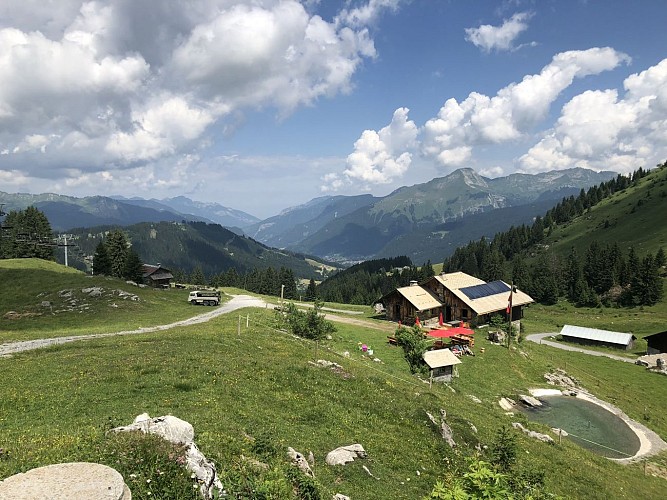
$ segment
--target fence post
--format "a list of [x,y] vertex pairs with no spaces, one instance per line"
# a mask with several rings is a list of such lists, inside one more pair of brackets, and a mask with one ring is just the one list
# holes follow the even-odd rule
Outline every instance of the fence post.
[[241,325],[241,316],[240,314],[238,318],[237,335],[240,335]]

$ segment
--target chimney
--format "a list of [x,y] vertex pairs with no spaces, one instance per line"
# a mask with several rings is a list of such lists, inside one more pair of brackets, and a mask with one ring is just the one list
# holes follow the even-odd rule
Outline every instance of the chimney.
[[417,284],[419,283],[415,280],[411,280],[409,284],[410,287],[419,285]]

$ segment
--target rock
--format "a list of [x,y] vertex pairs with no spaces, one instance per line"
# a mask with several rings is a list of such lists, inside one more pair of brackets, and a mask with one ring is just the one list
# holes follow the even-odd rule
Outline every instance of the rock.
[[199,490],[202,497],[206,500],[227,495],[217,473],[215,464],[203,455],[194,442],[194,429],[190,423],[170,415],[152,418],[146,413],[137,416],[131,425],[111,429],[111,432],[139,431],[146,433],[155,434],[172,443],[185,445],[186,468],[191,471],[199,486]]
[[51,306],[51,302],[49,301],[42,301],[41,303],[41,307],[46,308],[50,308]]
[[539,433],[525,428],[521,423],[517,422],[513,422],[512,425],[514,428],[520,430],[529,436],[533,438],[547,443],[554,444],[554,440],[548,435]]
[[499,400],[499,404],[503,410],[508,411],[513,410],[516,403],[512,400],[509,398],[504,397]]
[[176,417],[170,415],[152,418],[152,419],[146,414],[142,414],[137,417],[132,425],[125,426],[112,429],[113,432],[130,431],[140,431],[146,433],[155,434],[160,436],[166,440],[176,444],[187,444],[193,442],[194,438],[194,430],[191,424]]
[[521,402],[530,407],[538,407],[542,406],[542,403],[536,398],[532,396],[524,395],[520,395],[519,398]]
[[473,395],[468,395],[468,398],[472,400],[474,402],[480,404],[478,403],[482,403],[482,401],[477,397]]
[[304,455],[298,452],[292,448],[288,446],[288,455],[291,459],[293,464],[297,466],[303,473],[310,477],[314,477],[314,474],[311,469],[309,464]]
[[98,297],[102,295],[103,289],[100,287],[89,287],[81,290],[82,293],[88,295],[92,297]]
[[108,466],[94,463],[79,462],[55,464],[37,468],[10,477],[0,482],[0,499],[53,499],[130,500],[132,496],[120,473]]
[[308,458],[307,457],[308,463],[312,466],[314,466],[315,461],[314,456],[312,452],[313,451],[309,451]]
[[559,435],[565,437],[569,435],[568,432],[562,429],[558,428],[551,428],[552,432],[554,432],[554,434]]
[[333,496],[332,500],[352,500],[348,496],[338,493]]
[[367,454],[361,444],[354,444],[340,447],[328,453],[325,460],[328,465],[344,465],[355,460],[355,458],[366,458]]
[[446,418],[446,412],[444,409],[440,409],[440,423],[437,422],[435,418],[428,412],[426,412],[427,416],[436,427],[439,427],[441,434],[442,438],[446,441],[448,445],[452,448],[456,447],[456,443],[453,439],[453,434],[451,429],[445,420]]

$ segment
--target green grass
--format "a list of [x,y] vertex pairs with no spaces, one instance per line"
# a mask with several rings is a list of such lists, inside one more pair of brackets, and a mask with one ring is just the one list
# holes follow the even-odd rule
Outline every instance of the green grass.
[[[518,419],[534,430],[547,431],[538,424],[527,424],[524,416],[507,417],[496,403],[501,396],[515,397],[533,387],[545,387],[544,372],[563,367],[595,395],[614,404],[667,439],[667,385],[662,377],[635,365],[562,351],[524,341],[511,351],[488,343],[481,332],[476,335],[476,357],[465,357],[451,388],[437,383],[432,388],[410,375],[400,349],[386,343],[386,332],[339,323],[331,340],[315,344],[273,330],[275,314],[271,309],[247,309],[198,325],[153,333],[86,341],[0,358],[3,381],[0,388],[0,479],[42,465],[64,461],[98,461],[119,468],[133,489],[133,498],[148,498],[145,486],[128,479],[130,472],[144,479],[152,471],[117,459],[117,443],[104,433],[109,427],[128,424],[140,413],[147,412],[152,416],[171,414],[193,423],[199,448],[217,463],[224,484],[235,492],[267,489],[284,493],[285,447],[315,454],[315,474],[325,499],[337,492],[364,499],[420,499],[429,492],[435,482],[478,443],[489,444],[500,427]],[[644,476],[641,465],[622,466],[595,455],[567,441],[552,447],[517,434],[522,462],[545,469],[547,490],[569,498],[659,498],[664,493],[665,480]],[[549,331],[574,313],[567,305],[530,307],[525,320],[529,332]],[[327,453],[336,447],[358,442],[366,448],[369,457],[343,467],[329,467],[323,462]],[[445,408],[459,448],[450,451],[426,417],[425,412],[435,413]],[[575,325],[600,326],[622,310],[580,310]],[[161,302],[147,302],[144,310],[127,313],[136,323],[162,322]],[[664,323],[667,315],[663,304],[640,311],[639,319],[653,318]],[[80,312],[91,329],[109,328],[106,316]],[[337,362],[344,368],[343,374],[310,364],[318,358]],[[60,289],[71,277],[69,272],[55,275],[53,289]],[[237,335],[238,314],[250,316],[250,326]],[[269,470],[254,469],[246,459],[251,457],[269,463]],[[382,362],[373,361],[358,348],[364,342]],[[370,478],[361,466],[366,465],[380,481]],[[652,460],[665,464],[667,453]],[[475,404],[469,396],[476,396],[483,402]],[[157,480],[152,496],[159,494]],[[286,498],[277,493],[266,498]],[[473,434],[470,422],[480,430]],[[622,318],[630,324],[637,318]]]
[[[119,279],[99,276],[88,276],[81,272],[52,262],[35,259],[0,259],[0,343],[37,338],[112,332],[170,323],[193,316],[204,311],[190,305],[187,301],[188,290],[158,290],[130,285]],[[92,297],[81,290],[92,287],[102,287],[103,293],[98,297]],[[11,310],[19,315],[7,315]],[[123,297],[119,291],[129,294]],[[132,300],[132,296],[136,296],[139,300]]]
[[632,186],[604,200],[590,210],[566,225],[557,227],[546,241],[550,249],[564,257],[569,254],[571,247],[575,247],[579,256],[583,258],[587,249],[594,240],[603,245],[617,243],[622,251],[626,254],[630,246],[634,246],[638,255],[642,256],[649,252],[655,254],[660,247],[667,247],[667,224],[662,223],[667,212],[667,168],[652,170],[649,175],[640,180],[637,186]]

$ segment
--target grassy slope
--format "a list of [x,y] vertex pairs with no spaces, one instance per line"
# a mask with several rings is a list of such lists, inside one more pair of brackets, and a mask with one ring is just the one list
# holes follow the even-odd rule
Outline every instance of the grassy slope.
[[639,256],[649,252],[655,253],[660,247],[667,247],[667,225],[664,221],[667,213],[667,168],[653,170],[635,186],[626,189],[601,202],[591,210],[564,227],[558,227],[546,241],[556,253],[566,256],[573,245],[582,259],[591,242],[595,240],[602,244],[617,242],[623,252],[627,252],[630,246],[634,246]]
[[[499,397],[524,393],[529,387],[544,386],[542,374],[552,368],[564,368],[581,380],[584,386],[667,438],[667,386],[661,376],[648,373],[639,366],[558,351],[530,343],[519,346],[525,355],[489,344],[478,335],[477,347],[485,347],[486,353],[464,359],[453,385],[456,393],[439,384],[432,389],[410,376],[399,349],[386,345],[386,332],[340,324],[333,340],[316,345],[272,331],[273,311],[254,309],[240,312],[250,315],[250,327],[237,336],[237,313],[221,317],[210,323],[151,334],[82,342],[0,359],[4,382],[0,387],[0,477],[56,461],[97,460],[96,450],[104,439],[103,426],[126,424],[145,410],[152,415],[173,414],[194,424],[198,444],[230,478],[244,467],[239,456],[254,455],[243,433],[266,438],[279,447],[291,446],[305,453],[312,449],[316,458],[315,474],[327,493],[342,492],[358,499],[421,498],[456,457],[426,420],[425,412],[445,408],[456,438],[467,453],[476,442],[489,443],[497,429],[512,422],[495,403]],[[574,498],[658,498],[664,489],[664,480],[644,476],[640,465],[622,467],[565,441],[562,446],[550,446],[519,436],[522,461],[546,468],[548,490]],[[362,442],[370,458],[342,467],[331,468],[324,464],[325,454],[336,446]],[[352,377],[346,378],[308,363],[317,357],[339,362]],[[534,332],[542,328],[547,308],[530,308],[527,313],[526,327]],[[145,310],[131,312],[143,324],[161,317],[161,303],[147,303]],[[67,272],[47,275],[55,289],[62,289],[73,274]],[[359,342],[369,344],[383,363],[374,363],[359,352]],[[98,314],[81,313],[93,330],[107,321]],[[596,310],[582,311],[581,325],[595,320]],[[664,307],[645,308],[665,320]],[[366,465],[381,481],[370,479],[361,466]],[[479,429],[478,437],[470,431],[469,421]],[[482,404],[473,403],[469,395],[480,397]],[[555,312],[554,318],[568,315],[569,311]]]
[[[0,259],[0,343],[11,341],[60,336],[111,332],[169,323],[192,316],[201,310],[194,310],[187,302],[187,290],[156,290],[148,288],[142,289],[113,278],[87,276],[82,272],[51,262],[35,259]],[[91,297],[81,292],[82,288],[99,287],[105,289],[101,297]],[[19,319],[9,319],[5,316],[10,310],[27,315]],[[138,301],[120,297],[119,290],[138,296]],[[59,292],[71,290],[71,297],[65,297]],[[41,306],[44,301],[50,302],[51,306]]]

